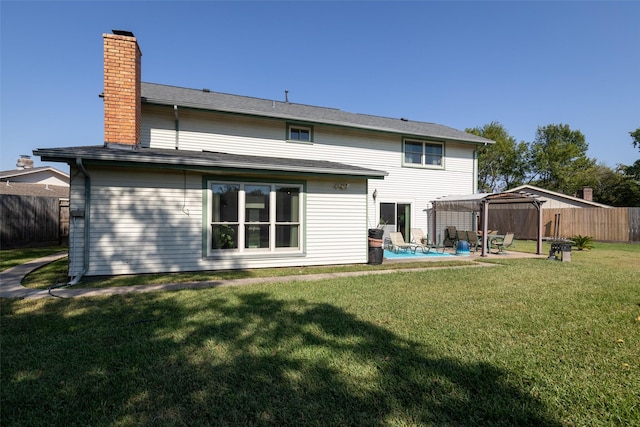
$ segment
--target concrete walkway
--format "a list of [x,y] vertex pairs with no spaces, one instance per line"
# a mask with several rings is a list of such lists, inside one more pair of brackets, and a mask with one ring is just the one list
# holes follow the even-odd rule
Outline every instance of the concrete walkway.
[[[464,266],[450,267],[436,267],[414,268],[398,270],[392,267],[395,262],[388,262],[390,269],[386,270],[368,270],[362,271],[299,275],[276,277],[253,278],[168,284],[113,287],[103,288],[76,288],[72,287],[47,290],[31,289],[23,287],[21,283],[24,277],[30,272],[47,264],[67,256],[66,252],[43,257],[15,267],[10,268],[0,273],[0,298],[27,299],[50,298],[54,297],[61,298],[66,298],[100,296],[147,292],[205,288],[225,286],[237,286],[264,283],[302,281],[312,281],[356,276],[388,274],[400,271],[409,272],[447,268],[492,267],[496,264],[480,263],[474,262]],[[525,257],[542,257],[529,254],[518,253],[514,258]],[[476,257],[462,257],[458,258],[472,261]]]

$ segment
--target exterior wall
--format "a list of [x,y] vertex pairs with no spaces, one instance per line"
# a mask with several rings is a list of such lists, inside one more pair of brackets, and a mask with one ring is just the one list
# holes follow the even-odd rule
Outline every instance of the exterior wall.
[[[507,191],[511,192],[524,191],[527,193],[537,196],[541,200],[547,202],[542,205],[542,209],[584,208],[612,208],[610,206],[579,198],[568,196],[558,193],[551,192],[528,185],[524,185]],[[582,191],[592,190],[585,187]]]
[[71,179],[70,183],[69,206],[70,213],[69,224],[69,275],[73,277],[81,273],[84,269],[84,260],[83,256],[85,247],[84,233],[85,229],[85,223],[84,218],[75,217],[70,214],[74,211],[84,210],[85,206],[84,199],[85,194],[84,177],[75,165],[71,165],[70,175]]
[[542,206],[543,209],[575,208],[591,208],[594,206],[589,204],[578,201],[573,201],[570,199],[561,199],[552,197],[545,193],[528,190],[528,192],[533,194],[538,195],[540,200],[544,200],[545,202]]
[[[85,166],[91,177],[90,238],[90,267],[86,275],[106,275],[271,267],[319,265],[367,262],[366,180],[351,180],[346,190],[335,189],[335,180],[307,180],[304,198],[303,253],[295,256],[272,254],[266,256],[254,254],[240,256],[232,254],[223,258],[206,257],[203,253],[203,243],[206,239],[207,218],[206,199],[202,173],[165,170],[139,170]],[[70,275],[74,276],[83,271],[84,241],[84,222],[82,218],[72,219],[70,241]],[[84,209],[84,178],[82,174],[72,169],[71,209]],[[263,177],[267,181],[284,177]]]
[[[474,193],[476,189],[476,162],[474,158],[475,145],[453,142],[445,142],[445,169],[434,169],[403,167],[402,137],[379,132],[355,130],[327,126],[313,125],[313,143],[286,142],[287,122],[280,120],[259,119],[233,115],[189,110],[179,110],[179,132],[177,132],[173,108],[167,107],[143,105],[142,145],[147,147],[173,149],[177,147],[186,150],[207,150],[246,155],[252,153],[258,155],[291,158],[321,159],[386,171],[390,174],[383,180],[370,180],[368,186],[367,209],[369,213],[367,220],[368,227],[376,227],[379,217],[379,202],[399,202],[412,204],[413,226],[422,228],[426,231],[429,225],[428,212],[430,201],[445,195]],[[373,199],[373,191],[377,191],[377,199]]]
[[584,208],[586,207],[591,208],[591,206],[585,206],[582,204],[569,201],[560,200],[552,198],[546,197],[540,197],[540,199],[547,201],[542,206],[543,209],[560,208]]

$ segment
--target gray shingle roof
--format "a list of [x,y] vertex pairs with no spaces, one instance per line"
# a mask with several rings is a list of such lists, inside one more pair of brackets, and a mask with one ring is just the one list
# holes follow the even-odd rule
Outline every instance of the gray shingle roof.
[[10,195],[33,196],[59,198],[69,198],[69,187],[41,184],[14,182],[0,182],[0,195]]
[[279,172],[313,175],[333,175],[380,179],[389,174],[387,172],[338,163],[318,160],[297,159],[240,155],[214,152],[160,149],[139,147],[135,149],[120,149],[101,146],[83,146],[85,147],[47,148],[34,150],[34,154],[41,157],[43,161],[65,161],[74,162],[76,158],[106,162],[117,162],[145,164],[154,164],[160,166],[173,166],[206,170],[221,169]]
[[6,180],[7,178],[11,178],[16,177],[33,174],[45,171],[50,171],[55,174],[68,178],[69,178],[68,174],[51,167],[47,166],[37,167],[21,169],[17,169],[5,171],[0,171],[0,180]]
[[184,107],[273,118],[370,130],[400,134],[410,136],[424,137],[483,144],[494,142],[487,139],[445,126],[438,124],[352,113],[342,111],[338,109],[299,104],[193,89],[184,88],[143,82],[142,87],[143,102],[164,105],[176,105]]

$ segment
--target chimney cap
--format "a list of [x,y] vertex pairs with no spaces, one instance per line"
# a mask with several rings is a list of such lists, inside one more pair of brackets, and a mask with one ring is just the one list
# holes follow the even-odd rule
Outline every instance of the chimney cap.
[[115,35],[130,37],[135,37],[133,33],[130,31],[123,30],[119,30],[113,29],[112,32]]

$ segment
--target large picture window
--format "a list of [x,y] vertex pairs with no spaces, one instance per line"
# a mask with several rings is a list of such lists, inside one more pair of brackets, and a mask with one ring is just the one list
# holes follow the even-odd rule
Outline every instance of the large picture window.
[[444,168],[444,143],[409,140],[404,140],[404,152],[403,165],[420,166],[439,168]]
[[301,219],[302,187],[298,185],[288,185],[261,183],[235,183],[209,182],[210,206],[209,210],[210,220],[208,253],[219,253],[227,251],[244,252],[271,252],[279,250],[301,250]]

